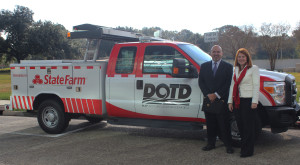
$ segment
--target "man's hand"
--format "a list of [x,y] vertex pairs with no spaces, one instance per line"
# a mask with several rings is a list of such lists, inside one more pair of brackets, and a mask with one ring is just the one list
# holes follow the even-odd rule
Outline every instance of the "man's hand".
[[214,100],[218,97],[213,93],[211,94],[209,94],[207,95],[210,101],[213,102],[214,102]]
[[233,111],[233,107],[232,103],[228,103],[229,112],[230,110],[232,112]]

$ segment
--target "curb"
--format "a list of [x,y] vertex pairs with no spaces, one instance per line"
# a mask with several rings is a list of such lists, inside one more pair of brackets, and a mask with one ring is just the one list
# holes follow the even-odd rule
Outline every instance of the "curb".
[[17,111],[13,111],[5,110],[4,112],[3,110],[2,116],[16,116],[31,117],[35,117],[38,115],[34,112],[27,112]]

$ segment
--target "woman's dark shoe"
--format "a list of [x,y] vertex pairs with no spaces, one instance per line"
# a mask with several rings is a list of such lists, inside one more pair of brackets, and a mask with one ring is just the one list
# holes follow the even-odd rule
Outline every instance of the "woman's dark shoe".
[[216,146],[210,145],[208,145],[202,148],[203,151],[209,151],[216,148],[214,147]]
[[228,154],[233,154],[234,153],[234,149],[232,147],[228,147],[227,146],[226,151]]
[[241,154],[240,156],[241,158],[250,157],[254,155],[252,154]]

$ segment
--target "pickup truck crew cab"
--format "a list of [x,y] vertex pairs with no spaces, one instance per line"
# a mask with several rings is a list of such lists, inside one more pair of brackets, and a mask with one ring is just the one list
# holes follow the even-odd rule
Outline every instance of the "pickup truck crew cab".
[[[84,60],[40,60],[36,61],[26,60],[18,64],[11,64],[12,89],[11,104],[12,109],[38,110],[38,123],[45,132],[54,134],[63,132],[72,118],[84,116],[91,122],[99,122],[104,119],[113,124],[137,125],[155,127],[162,127],[189,128],[193,129],[201,128],[205,121],[204,113],[201,111],[203,95],[198,85],[198,74],[201,69],[200,65],[205,62],[211,60],[210,56],[196,46],[188,43],[167,41],[151,38],[142,41],[140,36],[133,33],[120,31],[109,28],[87,24],[74,26],[74,32],[68,33],[68,38],[72,39],[81,38],[87,38],[88,43]],[[259,131],[262,126],[270,125],[273,132],[283,132],[298,119],[299,107],[296,101],[296,90],[295,78],[290,74],[260,70],[259,114],[257,120],[257,127]],[[114,45],[108,60],[97,60],[101,40],[108,40],[117,42],[126,41]],[[238,130],[233,119],[232,124],[232,134],[235,139],[239,137]],[[92,61],[88,58],[91,53],[94,54]],[[97,48],[91,51],[93,43]],[[93,41],[97,41],[96,45]]]

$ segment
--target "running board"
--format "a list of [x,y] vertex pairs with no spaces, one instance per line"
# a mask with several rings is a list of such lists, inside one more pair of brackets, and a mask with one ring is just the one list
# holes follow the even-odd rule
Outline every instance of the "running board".
[[111,118],[106,121],[110,124],[119,125],[144,126],[144,127],[161,128],[167,128],[183,130],[202,130],[203,128],[203,124],[199,122],[178,121],[166,120],[161,120],[147,119],[129,118]]

